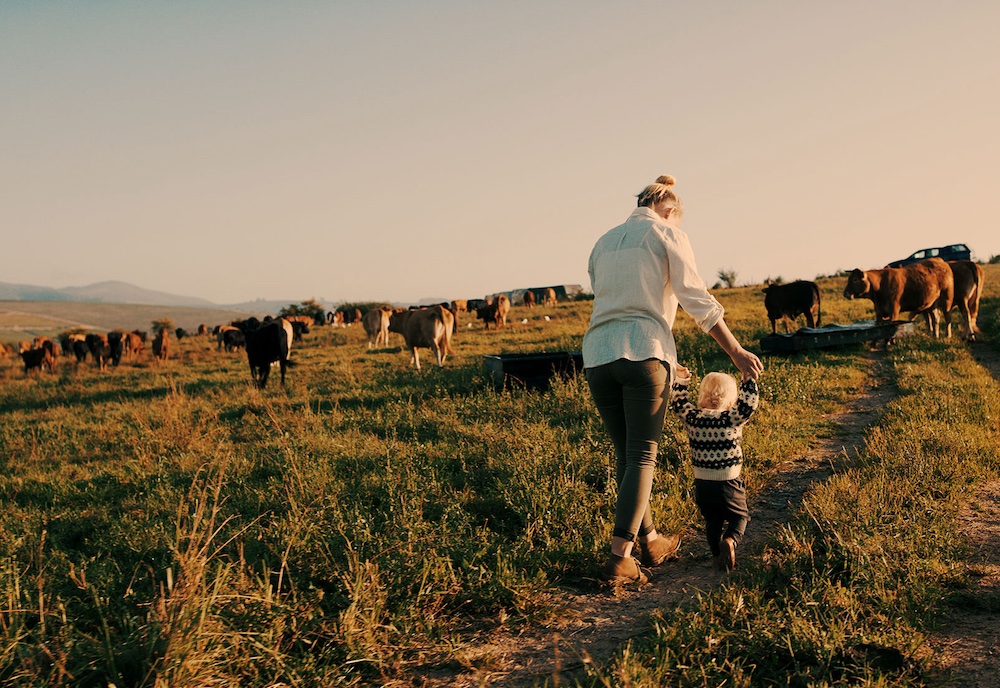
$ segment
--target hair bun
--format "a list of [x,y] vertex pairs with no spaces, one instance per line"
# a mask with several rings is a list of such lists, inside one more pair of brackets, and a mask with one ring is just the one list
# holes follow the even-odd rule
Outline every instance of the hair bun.
[[676,182],[675,178],[670,175],[661,175],[656,179],[656,183],[661,184],[667,186],[673,186]]

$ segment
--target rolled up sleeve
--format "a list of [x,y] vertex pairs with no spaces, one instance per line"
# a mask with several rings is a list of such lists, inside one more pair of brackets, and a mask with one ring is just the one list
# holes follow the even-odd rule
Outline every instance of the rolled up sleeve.
[[693,252],[688,237],[683,231],[671,227],[663,234],[669,267],[669,287],[674,293],[680,305],[695,321],[704,332],[708,332],[724,317],[724,308],[710,292],[698,272]]

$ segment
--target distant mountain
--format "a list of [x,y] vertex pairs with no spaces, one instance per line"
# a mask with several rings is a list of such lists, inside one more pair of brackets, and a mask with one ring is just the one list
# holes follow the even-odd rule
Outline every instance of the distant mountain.
[[260,312],[277,314],[281,309],[290,305],[302,303],[302,299],[297,299],[273,300],[260,298],[255,300],[236,304],[227,304],[221,307],[233,310],[253,312]]
[[131,284],[115,281],[107,281],[86,286],[57,289],[46,287],[5,283],[0,282],[0,301],[65,301],[172,306],[217,308],[216,304],[202,298],[183,296],[144,289]]

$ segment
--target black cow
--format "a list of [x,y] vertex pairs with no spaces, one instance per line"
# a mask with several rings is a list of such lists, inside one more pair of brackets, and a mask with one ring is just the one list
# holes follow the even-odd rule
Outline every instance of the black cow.
[[175,329],[175,335],[178,342],[188,335],[187,331],[183,328],[179,327]]
[[26,350],[20,354],[24,365],[25,375],[27,376],[30,370],[37,368],[40,371],[46,367],[51,373],[54,369],[55,360],[52,354],[52,348],[40,348]]
[[272,321],[264,324],[257,329],[247,332],[245,345],[252,378],[258,388],[262,389],[266,386],[272,362],[278,362],[280,367],[281,382],[284,386],[289,350],[288,337],[284,328],[279,321]]
[[95,362],[100,370],[104,370],[107,362],[111,357],[111,350],[107,336],[102,334],[91,333],[86,335],[86,344]]
[[[772,284],[762,290],[765,295],[764,303],[772,328],[772,333],[776,333],[776,322],[786,317],[793,320],[800,314],[805,316],[807,326],[811,328],[820,326],[821,322],[820,293],[818,286],[812,281],[799,280],[788,284]],[[785,327],[787,333],[788,325],[786,320]]]
[[124,333],[120,331],[112,331],[107,334],[107,339],[110,352],[110,359],[113,365],[117,367],[120,363],[124,352]]
[[487,299],[468,299],[466,302],[467,312],[475,312],[479,309],[484,307],[488,305]]

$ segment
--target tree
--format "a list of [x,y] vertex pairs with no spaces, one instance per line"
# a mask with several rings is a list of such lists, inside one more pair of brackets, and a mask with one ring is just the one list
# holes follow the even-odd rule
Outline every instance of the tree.
[[175,326],[174,322],[171,318],[167,317],[152,321],[152,330],[154,334],[159,333],[160,331],[165,329],[171,332],[175,330]]
[[736,286],[737,272],[731,268],[729,269],[720,269],[717,274],[719,280],[727,286],[727,288],[732,288]]
[[290,316],[303,315],[311,317],[317,322],[321,322],[325,320],[325,310],[322,304],[314,299],[309,299],[297,304],[292,304],[282,308],[279,312],[279,316]]

